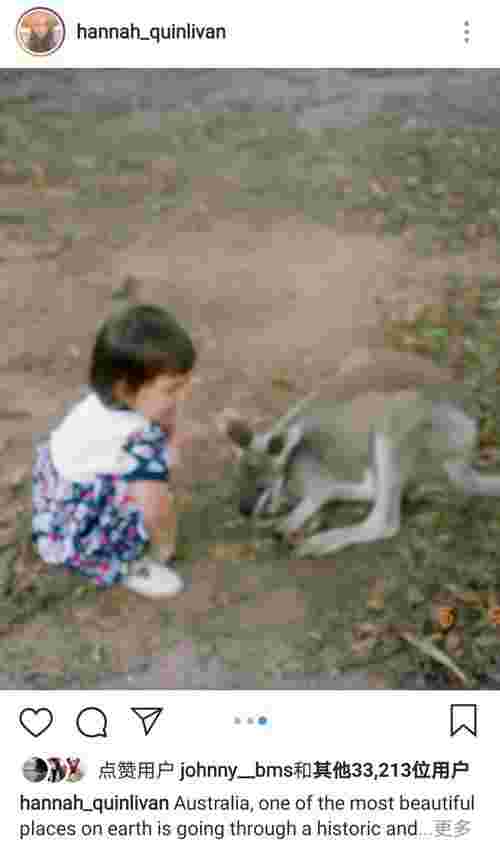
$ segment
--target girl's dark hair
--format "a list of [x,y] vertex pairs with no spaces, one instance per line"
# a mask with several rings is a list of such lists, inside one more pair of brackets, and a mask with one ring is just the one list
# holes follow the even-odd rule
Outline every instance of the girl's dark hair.
[[196,361],[196,351],[188,334],[172,315],[160,307],[145,305],[132,305],[111,317],[99,329],[92,353],[89,377],[90,386],[107,406],[115,404],[113,388],[117,381],[123,380],[134,393],[145,383],[161,374],[182,375],[192,370]]

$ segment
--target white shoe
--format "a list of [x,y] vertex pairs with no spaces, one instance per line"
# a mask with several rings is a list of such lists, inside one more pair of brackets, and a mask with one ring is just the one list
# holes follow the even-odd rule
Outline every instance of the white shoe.
[[158,598],[173,596],[182,591],[184,587],[183,580],[172,570],[163,564],[147,558],[130,563],[128,575],[123,578],[122,583],[126,588],[147,597]]

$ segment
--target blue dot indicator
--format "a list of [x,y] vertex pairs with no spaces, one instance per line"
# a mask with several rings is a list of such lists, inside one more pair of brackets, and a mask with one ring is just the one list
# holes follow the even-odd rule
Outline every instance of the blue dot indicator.
[[260,716],[258,719],[259,726],[260,725],[264,725],[268,722],[266,717],[264,716]]

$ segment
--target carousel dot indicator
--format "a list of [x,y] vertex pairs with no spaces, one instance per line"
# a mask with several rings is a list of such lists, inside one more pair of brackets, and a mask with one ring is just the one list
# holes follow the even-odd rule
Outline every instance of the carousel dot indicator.
[[262,715],[257,718],[252,717],[242,718],[238,716],[234,716],[234,723],[239,725],[245,722],[249,725],[256,724],[261,725],[265,725],[269,723],[268,718]]

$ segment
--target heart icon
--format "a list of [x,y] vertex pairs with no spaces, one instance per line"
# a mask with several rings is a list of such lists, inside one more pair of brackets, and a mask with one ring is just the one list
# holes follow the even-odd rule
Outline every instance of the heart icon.
[[19,719],[21,724],[26,731],[34,737],[38,737],[44,733],[51,725],[53,721],[53,716],[51,711],[46,708],[32,709],[34,708],[25,708],[20,713]]

